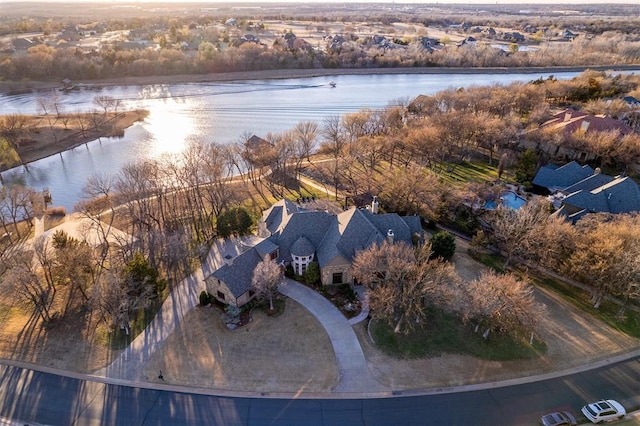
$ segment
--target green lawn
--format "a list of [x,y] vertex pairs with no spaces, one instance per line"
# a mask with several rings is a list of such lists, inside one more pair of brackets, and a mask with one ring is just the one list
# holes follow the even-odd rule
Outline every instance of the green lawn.
[[493,333],[485,341],[480,332],[475,333],[473,324],[463,324],[458,317],[439,310],[431,310],[427,324],[407,334],[394,333],[392,328],[384,322],[375,320],[371,325],[371,330],[374,341],[385,353],[402,358],[418,358],[428,356],[435,356],[446,353],[455,354],[466,354],[489,360],[497,360],[501,361],[536,358],[546,352],[546,345],[542,342],[535,340],[533,345],[529,345],[528,336],[524,336],[520,339],[515,339],[505,335]]
[[113,350],[125,349],[137,336],[139,334],[143,332],[148,325],[155,317],[162,303],[162,301],[156,299],[148,309],[139,309],[131,319],[130,324],[131,328],[129,336],[122,330],[118,328],[111,331],[106,331],[106,335],[104,338],[107,346]]
[[504,267],[505,258],[498,254],[492,252],[482,251],[477,251],[469,255],[478,262],[490,268],[496,272],[504,272]]
[[[491,166],[484,162],[473,162],[464,162],[459,164],[449,163],[440,166],[445,169],[441,175],[444,182],[454,184],[458,184],[466,182],[488,182],[498,180],[498,171],[496,166]],[[452,170],[450,172],[446,170]]]

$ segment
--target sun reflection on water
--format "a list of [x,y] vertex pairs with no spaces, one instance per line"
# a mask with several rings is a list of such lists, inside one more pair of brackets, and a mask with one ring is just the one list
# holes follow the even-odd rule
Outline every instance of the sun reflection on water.
[[176,103],[172,101],[168,101],[149,108],[149,114],[145,122],[145,126],[149,132],[153,136],[148,147],[148,157],[158,158],[164,154],[180,154],[185,148],[189,138],[194,134],[195,122],[189,113],[192,108],[187,102]]

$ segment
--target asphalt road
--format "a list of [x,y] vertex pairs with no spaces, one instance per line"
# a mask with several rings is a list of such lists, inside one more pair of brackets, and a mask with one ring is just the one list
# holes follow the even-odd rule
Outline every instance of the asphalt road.
[[284,399],[214,396],[140,388],[86,381],[10,366],[0,366],[0,417],[17,420],[22,424],[68,425],[302,425],[522,425],[535,425],[543,412],[568,409],[577,415],[583,403],[602,398],[615,398],[630,410],[640,408],[640,357],[631,360],[583,373],[534,383],[483,390],[445,393],[417,396],[399,396],[382,399]]

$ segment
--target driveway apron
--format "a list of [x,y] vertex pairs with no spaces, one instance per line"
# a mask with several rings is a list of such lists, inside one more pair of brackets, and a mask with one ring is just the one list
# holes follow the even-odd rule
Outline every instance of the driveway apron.
[[389,390],[374,379],[370,371],[360,344],[354,331],[348,320],[344,316],[332,303],[315,291],[293,280],[287,279],[279,287],[280,292],[301,304],[315,316],[325,329],[332,343],[340,376],[340,381],[332,391],[340,393],[358,393],[363,394],[384,392]]

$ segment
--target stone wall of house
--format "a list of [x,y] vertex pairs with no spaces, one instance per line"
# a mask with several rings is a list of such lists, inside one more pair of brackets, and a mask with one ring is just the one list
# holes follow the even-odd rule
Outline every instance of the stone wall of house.
[[255,297],[255,294],[251,295],[249,291],[248,291],[241,295],[237,298],[237,306],[239,307],[243,306]]
[[[255,297],[255,293],[251,294],[251,290],[244,293],[237,298],[235,298],[228,288],[215,278],[212,278],[205,281],[206,290],[209,294],[213,295],[216,299],[223,303],[238,307],[241,307],[250,301]],[[224,293],[224,300],[219,296],[218,292]]]
[[347,283],[351,284],[353,282],[353,278],[350,266],[348,265],[333,265],[329,266],[325,266],[321,271],[321,280],[323,285],[333,285],[333,273],[343,273],[343,283]]
[[[214,278],[206,281],[207,292],[212,295],[218,300],[223,303],[238,307],[240,306],[236,299],[226,286],[222,285],[220,281]],[[218,292],[223,293],[224,295],[224,299],[219,296]]]

